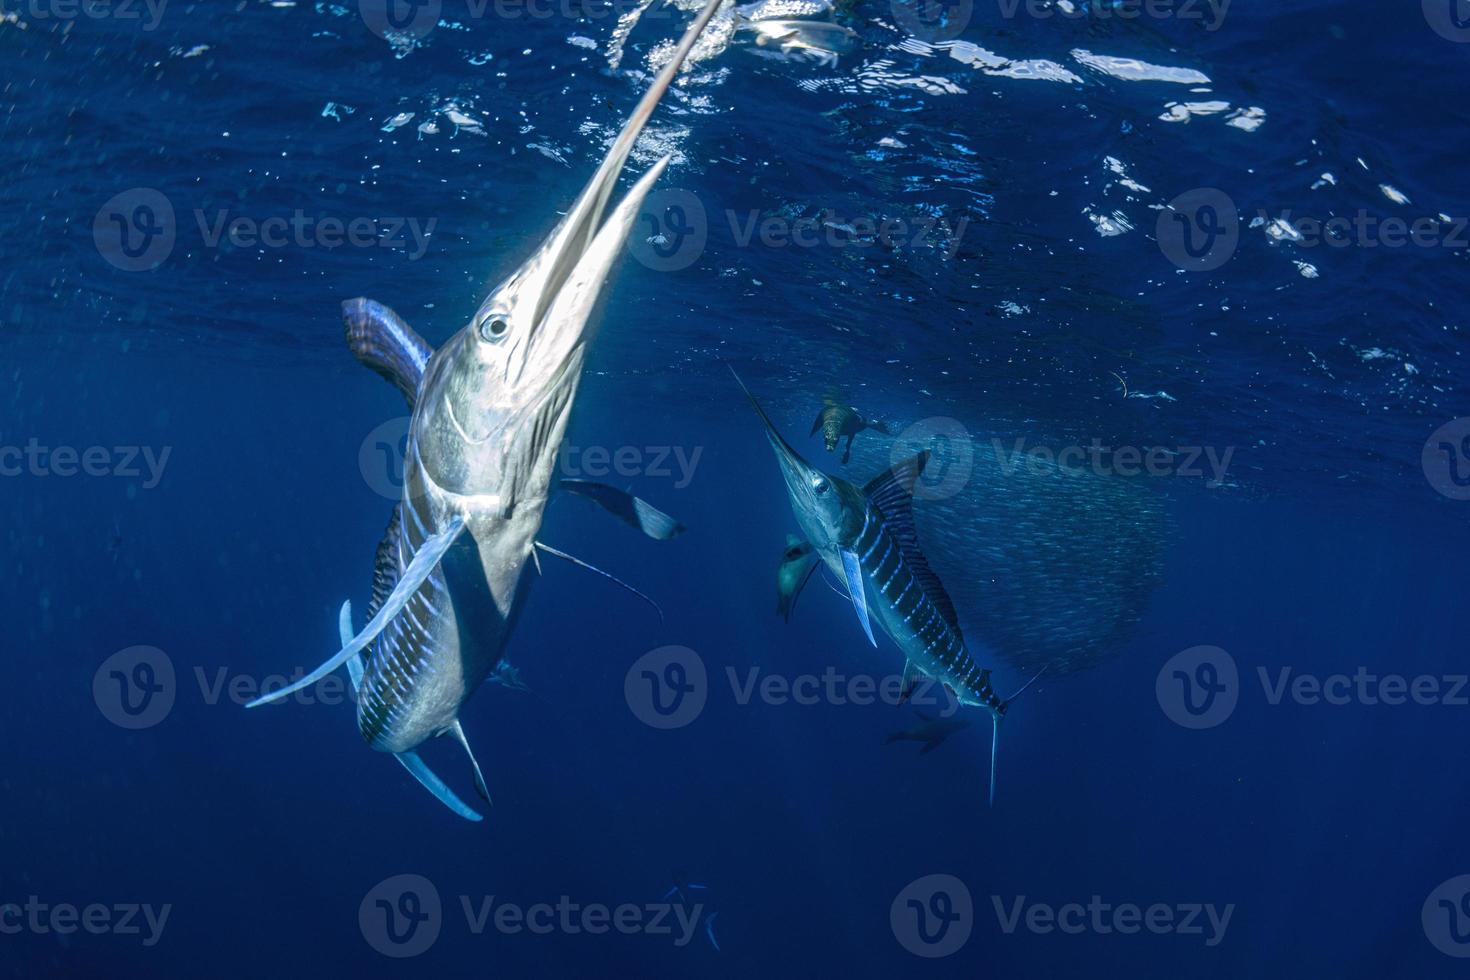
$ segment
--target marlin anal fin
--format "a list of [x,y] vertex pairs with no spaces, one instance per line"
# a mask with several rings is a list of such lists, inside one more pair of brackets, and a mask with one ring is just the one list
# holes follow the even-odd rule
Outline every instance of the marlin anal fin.
[[568,479],[562,479],[559,484],[560,489],[593,501],[614,516],[650,537],[659,540],[670,540],[686,529],[679,521],[640,498],[611,486],[591,481]]
[[472,767],[477,792],[486,803],[493,804],[479,764],[476,759],[465,735],[460,721],[456,720],[448,731],[460,744],[468,757]]
[[[396,753],[395,757],[414,778],[449,809],[465,819],[475,822],[483,820],[481,815],[464,804],[450,788],[427,766],[416,752]],[[344,647],[353,639],[351,604],[349,599],[343,603],[339,613],[339,636]],[[354,691],[359,691],[364,668],[359,654],[350,658],[345,662],[351,678]],[[475,769],[478,778],[479,772],[477,763]],[[458,734],[463,738],[462,729]]]
[[661,607],[649,596],[613,575],[593,565],[536,540],[534,547],[552,556],[560,558],[603,577],[643,600],[653,607],[658,614],[662,623],[664,616]]
[[385,601],[362,631],[332,657],[311,673],[287,687],[263,696],[247,704],[248,709],[279,700],[314,684],[347,662],[368,646],[404,607],[466,527],[463,519],[456,515],[444,530],[425,540]]
[[863,581],[863,574],[857,554],[851,550],[843,549],[841,553],[848,591],[864,631],[871,644],[877,646],[870,623]]
[[429,344],[392,310],[372,300],[360,297],[342,302],[342,311],[346,338],[349,348],[358,360],[394,384],[412,407],[432,350]]
[[903,674],[899,699],[899,703],[902,704],[909,700],[913,694],[925,681],[927,675],[910,660],[906,662]]

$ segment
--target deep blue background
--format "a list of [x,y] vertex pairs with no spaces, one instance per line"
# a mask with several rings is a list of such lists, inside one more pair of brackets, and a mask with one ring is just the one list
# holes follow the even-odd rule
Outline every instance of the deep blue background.
[[[1199,185],[1225,188],[1245,212],[1470,214],[1459,166],[1468,46],[1430,33],[1416,4],[1236,3],[1224,27],[1004,21],[980,7],[964,38],[1015,57],[1051,58],[1088,77],[1081,86],[986,77],[951,60],[898,51],[886,6],[854,8],[865,51],[836,71],[765,61],[732,47],[712,65],[727,75],[687,89],[709,103],[658,121],[690,128],[666,184],[693,190],[711,211],[914,215],[929,207],[972,222],[959,253],[741,248],[715,223],[701,259],[680,273],[621,267],[573,423],[573,444],[701,448],[692,485],[644,475],[631,484],[691,528],[672,544],[649,543],[573,499],[553,502],[543,538],[620,573],[663,602],[668,621],[595,579],[557,564],[535,586],[510,652],[538,697],[487,686],[464,714],[497,803],[485,825],[458,822],[357,737],[346,705],[245,710],[199,697],[195,668],[256,677],[315,664],[335,650],[337,604],[366,601],[371,558],[389,507],[358,470],[361,442],[402,400],[341,350],[338,302],[365,293],[394,306],[435,343],[460,327],[492,280],[526,255],[595,166],[602,144],[580,125],[617,126],[644,83],[565,39],[607,40],[611,21],[468,21],[400,60],[349,12],[235,3],[170,5],[157,32],[105,21],[0,26],[4,363],[0,444],[171,446],[165,479],[4,478],[0,901],[172,903],[172,917],[156,949],[121,936],[0,936],[8,976],[754,976],[1452,976],[1460,967],[1425,940],[1419,907],[1440,882],[1466,871],[1463,706],[1268,706],[1254,671],[1463,673],[1466,505],[1439,497],[1419,469],[1424,439],[1470,407],[1464,377],[1465,251],[1355,248],[1295,254],[1248,230],[1232,263],[1213,275],[1179,274],[1152,241],[1155,206]],[[789,626],[772,614],[772,564],[792,523],[773,461],[715,355],[735,361],[792,437],[804,437],[819,392],[834,384],[868,412],[902,420],[953,415],[980,438],[1024,424],[1037,442],[1237,446],[1230,486],[1157,480],[1170,514],[1162,580],[1139,627],[1104,668],[1041,683],[1016,706],[1003,734],[998,806],[984,806],[989,729],[982,717],[932,755],[881,742],[913,716],[893,707],[737,705],[721,681],[695,724],[669,733],[646,728],[624,703],[623,676],[641,654],[666,642],[695,648],[718,681],[726,669],[896,671],[893,648],[868,649],[842,600],[815,582]],[[422,261],[381,249],[212,250],[186,229],[161,269],[127,274],[104,263],[92,243],[92,216],[114,193],[156,186],[185,213],[437,216],[440,232]],[[723,952],[646,937],[469,935],[456,900],[653,902],[679,872],[707,884]],[[1095,893],[1111,901],[1236,904],[1225,942],[1208,950],[1199,937],[1003,935],[989,899],[1085,903]],[[370,950],[358,929],[358,902],[382,878],[407,871],[430,877],[448,905],[443,936],[425,956],[399,964]],[[1225,647],[1247,677],[1238,711],[1218,729],[1186,732],[1159,710],[1153,682],[1167,658],[1199,643]],[[889,903],[907,883],[931,872],[959,875],[976,899],[975,933],[961,953],[932,963],[906,953],[889,928]],[[91,678],[108,655],[138,643],[166,650],[181,677],[177,707],[157,728],[127,734],[98,713]],[[1216,80],[1210,95],[1092,75],[1067,58],[1075,47],[1199,69]],[[966,94],[800,88],[880,58],[960,84]],[[1165,101],[1190,98],[1266,108],[1261,130],[1158,122]],[[451,97],[485,121],[487,133],[415,137],[414,127]],[[1135,231],[1100,239],[1082,209],[1127,212]],[[681,20],[640,25],[625,71]],[[1110,189],[1103,157],[1116,156],[1149,194]],[[428,751],[447,779],[464,789],[464,763],[447,743]],[[1112,372],[1177,400],[1121,399]],[[356,107],[341,123],[320,115],[327,100]],[[379,127],[400,110],[419,114],[394,134]],[[1377,184],[1392,184],[1415,203],[1395,208]],[[1315,262],[1321,278],[1301,278],[1290,259]],[[527,147],[557,146],[565,165]]]

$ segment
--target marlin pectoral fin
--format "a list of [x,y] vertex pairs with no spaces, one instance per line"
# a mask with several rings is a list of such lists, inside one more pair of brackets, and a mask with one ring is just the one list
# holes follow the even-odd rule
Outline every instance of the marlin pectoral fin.
[[433,348],[392,310],[372,300],[359,297],[342,303],[343,320],[348,346],[358,360],[393,383],[412,406]]
[[846,600],[851,598],[848,592],[833,580],[829,573],[825,564],[821,564],[823,583],[836,594]]
[[361,632],[332,657],[312,672],[295,683],[254,700],[245,706],[251,708],[279,700],[314,684],[354,657],[370,643],[403,608],[465,528],[463,519],[455,516],[445,530],[426,539],[381,607]]
[[569,554],[555,549],[537,540],[535,548],[602,576],[643,600],[653,607],[660,617],[661,623],[664,619],[664,615],[658,604],[644,593],[609,573]]
[[560,489],[591,500],[619,519],[657,540],[669,540],[683,532],[686,528],[675,519],[642,499],[611,486],[591,481],[564,479],[559,482]]
[[852,600],[865,633],[873,647],[877,646],[871,627],[866,600],[861,568],[858,557],[854,551],[843,549],[841,555],[849,594]]
[[[395,757],[414,778],[454,813],[470,821],[479,822],[483,817],[463,803],[439,777],[429,769],[416,752],[396,753]],[[344,647],[353,639],[351,604],[349,600],[344,602],[339,612],[339,634]],[[359,690],[363,671],[362,657],[358,655],[349,658],[346,663],[351,678],[354,691]]]
[[464,733],[461,722],[457,720],[448,731],[459,743],[464,749],[473,769],[476,791],[487,804],[493,804],[479,764],[476,759]]
[[[788,534],[788,544],[778,571],[778,598],[777,611],[788,623],[800,594],[820,564],[820,557],[809,543]],[[790,565],[791,575],[786,574]]]

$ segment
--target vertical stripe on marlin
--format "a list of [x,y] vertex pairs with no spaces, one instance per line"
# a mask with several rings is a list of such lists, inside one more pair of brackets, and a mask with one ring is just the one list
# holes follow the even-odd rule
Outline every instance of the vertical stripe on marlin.
[[[358,723],[362,737],[375,748],[391,740],[395,728],[407,713],[407,703],[419,683],[434,672],[437,649],[426,625],[440,619],[439,608],[449,608],[442,573],[437,568],[410,598],[402,614],[395,618],[371,646],[359,696]],[[428,497],[420,483],[421,468],[405,466],[408,481],[400,507],[405,516],[396,524],[396,539],[392,544],[393,574],[396,579],[430,535],[431,518],[423,512]]]
[[887,526],[882,514],[870,507],[865,509],[863,526],[852,545],[863,571],[874,586],[874,590],[901,618],[901,623],[921,645],[924,662],[916,665],[957,692],[962,699],[979,703],[996,710],[1003,707],[988,683],[988,673],[980,668],[969,654],[958,631],[927,592],[905,558],[904,543]]

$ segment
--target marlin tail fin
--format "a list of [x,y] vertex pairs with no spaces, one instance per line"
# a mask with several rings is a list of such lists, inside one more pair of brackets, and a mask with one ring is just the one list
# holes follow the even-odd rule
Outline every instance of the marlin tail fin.
[[[416,752],[405,752],[394,756],[416,780],[453,812],[465,819],[475,822],[483,820],[482,816],[462,802],[452,790],[427,766]],[[351,605],[349,600],[344,602],[339,613],[339,633],[344,647],[353,637]],[[354,692],[359,691],[364,670],[361,655],[355,655],[346,661]],[[483,779],[479,775],[478,763],[474,765],[478,782],[483,785]],[[459,734],[463,738],[462,729]]]
[[993,727],[990,776],[989,799],[990,804],[993,808],[995,794],[997,750],[1000,721],[1010,704],[1046,673],[1047,667],[1043,667],[1037,674],[1032,677],[1015,692],[1001,703],[1000,710],[992,712]]

